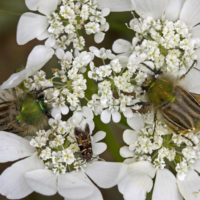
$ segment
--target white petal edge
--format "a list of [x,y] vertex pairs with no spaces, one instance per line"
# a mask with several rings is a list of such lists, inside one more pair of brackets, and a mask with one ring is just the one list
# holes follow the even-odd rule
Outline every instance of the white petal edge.
[[7,132],[1,131],[0,132],[0,163],[5,162],[12,161],[26,157],[30,156],[34,153],[34,149],[29,143],[29,141],[15,134]]
[[57,190],[57,177],[56,175],[52,173],[52,171],[44,169],[39,169],[37,170],[31,171],[26,173],[25,176],[26,180],[28,184],[32,189],[38,193],[45,195],[52,195],[56,194]]
[[130,118],[127,119],[127,122],[129,126],[133,129],[137,131],[144,127],[144,123],[143,119],[141,115],[137,113],[133,113],[135,114]]
[[169,0],[165,13],[166,18],[169,20],[174,21],[178,19],[180,14],[180,12],[182,8],[185,1],[186,0]]
[[130,164],[129,165],[129,172],[133,173],[134,174],[145,174],[152,178],[155,176],[156,170],[150,162],[144,161],[140,161],[138,162],[134,162]]
[[17,73],[12,74],[7,81],[6,81],[1,85],[0,89],[6,89],[15,87],[18,85],[29,76],[33,75],[36,71],[40,69],[50,60],[54,53],[54,51],[50,48],[43,45],[38,45],[33,48],[28,57],[26,67],[25,69]]
[[87,165],[86,172],[86,173],[99,187],[104,188],[109,188],[114,186],[118,184],[118,183],[124,175],[126,171],[127,166],[122,163],[107,162],[101,161],[93,161]]
[[153,183],[152,179],[148,176],[144,174],[127,174],[120,182],[118,185],[119,192],[123,194],[125,200],[133,200],[133,196],[135,200],[145,200],[146,198],[146,193],[150,192],[152,188],[153,184]]
[[94,156],[95,155],[96,156],[101,154],[107,149],[107,145],[105,143],[101,142],[97,143],[94,143],[92,148]]
[[64,175],[59,175],[58,178],[58,192],[63,196],[68,199],[77,199],[86,198],[88,197],[94,192],[95,188],[95,187],[83,172],[79,171],[80,172],[71,172]]
[[124,158],[129,158],[134,156],[134,153],[133,152],[129,150],[128,146],[124,146],[120,148],[120,155]]
[[85,198],[78,197],[78,199],[76,198],[77,199],[72,198],[74,199],[65,198],[65,200],[103,200],[102,194],[101,193],[98,188],[94,186],[94,190],[92,194],[89,196],[88,196]]
[[184,21],[186,23],[191,27],[192,27],[200,22],[200,1],[198,0],[186,0],[184,4],[180,15],[180,19]]
[[104,131],[99,131],[96,133],[95,134],[93,137],[93,142],[95,142],[95,143],[100,141],[105,138],[106,134]]
[[104,110],[101,114],[101,121],[106,124],[108,124],[110,122],[111,118],[111,112],[108,110]]
[[17,27],[17,42],[19,45],[23,45],[35,38],[39,37],[40,35],[44,33],[48,26],[48,22],[46,17],[41,15],[29,12],[25,12],[20,18]]
[[200,174],[200,160],[196,160],[198,161],[194,164],[194,169],[198,171]]
[[62,106],[61,108],[60,106],[61,112],[64,116],[65,115],[69,113],[69,109],[68,106]]
[[96,34],[95,33],[94,40],[97,44],[101,43],[104,39],[105,35],[105,33],[101,32],[100,32]]
[[26,70],[22,70],[22,71],[12,74],[0,87],[0,89],[7,89],[15,87],[18,85],[24,80],[28,77],[28,74]]
[[83,113],[84,117],[88,120],[92,120],[94,116],[92,110],[88,107],[84,106],[83,109]]
[[145,17],[145,18],[150,16],[157,19],[157,18],[161,18],[164,13],[166,9],[168,4],[168,0],[131,0],[134,8],[135,10],[140,16]]
[[187,175],[183,181],[181,181],[177,179],[177,182],[179,190],[183,197],[187,200],[199,200],[200,198],[200,190],[199,192],[200,186],[200,176],[198,176],[198,174],[192,170],[190,171],[189,171]]
[[42,68],[52,57],[54,53],[53,49],[50,48],[43,45],[38,45],[33,48],[28,57],[26,65],[26,70],[27,70],[29,75],[31,75]]
[[129,11],[133,10],[133,8],[130,0],[122,0],[124,1],[120,0],[97,0],[98,7],[102,9],[104,8],[108,8],[111,10],[109,11],[116,12]]
[[25,0],[25,2],[27,6],[30,10],[34,10],[35,11],[37,10],[42,13],[46,15],[50,15],[52,12],[56,10],[59,0],[41,0],[43,1],[39,0]]
[[122,39],[117,39],[113,44],[112,48],[115,53],[123,53],[128,52],[131,48],[131,43],[129,41]]
[[[193,28],[192,29],[192,37],[196,39],[200,39],[200,25],[196,26]],[[197,48],[196,55],[199,55],[199,52],[200,50],[198,49]],[[198,56],[197,58],[198,62],[200,59]]]
[[23,198],[33,192],[33,189],[32,189],[28,186],[26,181],[24,175],[26,172],[41,168],[43,168],[43,163],[42,165],[41,160],[38,159],[37,155],[33,155],[33,156],[17,162],[3,172],[0,177],[0,193],[5,196],[9,199],[14,199],[14,200]]
[[152,200],[158,200],[162,199],[163,200],[182,200],[182,198],[178,190],[178,188],[176,184],[176,179],[174,175],[168,170],[166,169],[162,169],[164,170],[158,170],[156,176],[152,198]]
[[200,94],[200,74],[199,70],[195,69],[192,69],[180,82],[181,85],[189,91],[193,93],[195,93]]
[[119,123],[121,119],[121,115],[118,111],[114,111],[113,113],[112,111],[112,119],[114,123]]
[[138,135],[137,132],[130,129],[128,129],[124,131],[123,134],[123,141],[127,144],[129,145],[135,143],[137,140]]

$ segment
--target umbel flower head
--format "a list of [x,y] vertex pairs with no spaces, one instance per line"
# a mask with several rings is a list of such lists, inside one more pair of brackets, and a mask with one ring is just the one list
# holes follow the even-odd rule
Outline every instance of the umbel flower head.
[[[127,121],[133,130],[126,130],[123,135],[124,140],[128,146],[121,148],[121,155],[127,158],[127,173],[118,185],[120,192],[124,195],[124,199],[131,200],[133,196],[141,200],[146,198],[146,194],[152,192],[152,200],[166,199],[177,199],[196,200],[200,198],[199,155],[200,151],[199,146],[200,137],[198,129],[196,131],[188,129],[187,134],[182,134],[174,130],[169,124],[169,120],[162,120],[168,116],[159,115],[155,106],[159,106],[151,95],[158,95],[156,92],[162,95],[162,90],[155,90],[153,94],[145,87],[157,88],[153,85],[159,83],[151,80],[153,78],[162,81],[161,74],[172,77],[184,88],[189,92],[199,94],[199,63],[198,59],[199,55],[199,40],[200,2],[196,0],[177,1],[163,0],[132,0],[131,2],[136,14],[129,24],[129,28],[135,32],[135,36],[132,41],[132,44],[124,40],[118,40],[113,44],[113,51],[119,54],[118,59],[125,62],[124,66],[133,80],[134,90],[135,94],[133,98],[139,102],[140,109],[133,109],[135,113],[127,117]],[[155,105],[145,110],[142,103],[153,100]],[[123,4],[119,10],[114,6],[109,8],[114,11],[121,11],[122,8],[127,9]],[[177,122],[179,126],[180,124],[175,117],[172,122]],[[179,101],[172,98],[169,102]],[[164,101],[171,98],[166,95]],[[177,117],[180,110],[175,110]],[[155,177],[155,183],[151,180]],[[110,5],[115,4],[114,0]],[[127,5],[131,4],[128,1]],[[180,106],[180,109],[184,108]]]
[[[91,134],[94,128],[93,113],[86,107],[81,110],[76,112],[68,121],[64,121],[53,119],[49,120],[49,130],[39,130],[31,140],[27,138],[23,138],[15,134],[3,131],[0,131],[0,153],[0,163],[19,160],[1,174],[0,179],[1,184],[0,189],[0,193],[10,199],[19,199],[24,197],[35,191],[44,195],[53,195],[58,192],[62,196],[67,199],[96,199],[101,200],[103,199],[101,194],[97,187],[91,182],[91,178],[98,186],[106,188],[111,187],[117,184],[118,180],[121,176],[121,165],[118,163],[108,163],[104,161],[99,161],[99,154],[106,150],[106,145],[100,141],[105,137],[105,132],[101,131],[92,136]],[[74,134],[75,127],[78,127],[84,130],[85,124],[87,124],[89,128],[88,134],[91,139],[92,156],[90,160],[86,160],[82,157],[81,152]],[[109,174],[102,175],[106,172]]]
[[20,18],[17,29],[17,43],[21,45],[26,43],[35,38],[42,40],[46,39],[45,46],[50,47],[56,51],[56,55],[58,55],[60,49],[67,51],[72,47],[78,51],[82,51],[85,47],[85,39],[82,35],[82,32],[84,32],[88,35],[95,34],[94,38],[97,43],[100,43],[104,39],[105,33],[109,28],[109,24],[107,23],[105,18],[109,13],[109,9],[103,8],[99,8],[98,1],[94,0],[90,0],[78,1],[77,0],[71,1],[61,0],[63,1],[53,0],[47,1],[39,0],[35,1],[27,0],[25,2],[28,8],[33,11],[38,11],[42,14],[36,14],[33,12],[27,12],[23,14]]
[[[89,35],[93,34],[94,36],[95,42],[99,43],[103,41],[106,32],[109,28],[109,25],[106,21],[105,17],[109,14],[109,10],[96,0],[72,1],[44,0],[38,0],[34,1],[30,0],[25,1],[27,7],[34,12],[27,12],[22,15],[19,20],[17,30],[17,44],[22,45],[36,38],[39,40],[45,40],[45,44],[34,47],[29,56],[25,69],[12,75],[0,88],[11,88],[17,86],[22,81],[33,74],[44,66],[52,57],[55,54],[62,65],[67,68],[68,63],[74,55],[75,58],[80,53],[85,50],[85,39],[82,34],[83,32]],[[87,62],[86,60],[91,59],[82,54],[81,64],[87,66],[82,62]],[[36,14],[35,12],[38,12],[42,14]]]

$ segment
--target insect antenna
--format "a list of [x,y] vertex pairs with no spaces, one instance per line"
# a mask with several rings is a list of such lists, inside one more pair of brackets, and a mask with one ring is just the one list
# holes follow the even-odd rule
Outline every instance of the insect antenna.
[[156,124],[157,120],[157,111],[155,111],[154,116],[154,124],[153,135],[152,133],[153,137],[155,134],[157,123]]
[[[197,60],[195,60],[188,70],[187,71],[187,72],[180,77],[180,80],[184,78],[191,70],[193,68],[195,67],[194,66],[197,62]],[[197,68],[194,69],[198,70]]]
[[49,86],[51,87],[47,87],[43,89],[37,90],[35,90],[35,92],[37,95],[45,91],[46,90],[54,88],[54,86]]
[[162,72],[159,68],[159,70],[153,69],[145,63],[141,63],[141,64],[152,72],[156,75],[158,75],[162,74]]

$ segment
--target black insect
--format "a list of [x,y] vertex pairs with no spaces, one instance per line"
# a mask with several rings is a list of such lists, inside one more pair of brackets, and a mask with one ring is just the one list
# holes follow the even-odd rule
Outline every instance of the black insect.
[[86,123],[85,130],[82,130],[76,127],[75,130],[75,136],[79,147],[83,158],[87,160],[87,161],[91,160],[91,159],[93,155],[91,140],[90,133],[89,125],[87,124]]

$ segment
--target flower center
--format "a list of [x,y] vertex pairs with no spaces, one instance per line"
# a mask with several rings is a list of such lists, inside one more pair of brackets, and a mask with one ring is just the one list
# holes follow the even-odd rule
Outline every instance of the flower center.
[[79,50],[83,50],[85,45],[85,39],[81,36],[84,32],[89,35],[92,34],[96,34],[102,32],[106,32],[108,28],[108,24],[105,20],[103,11],[102,11],[97,8],[97,4],[95,0],[80,0],[82,1],[72,0],[73,1],[62,0],[56,11],[52,13],[53,14],[49,17],[49,21],[50,27],[49,25],[48,31],[55,42],[51,44],[56,48],[61,48],[65,50],[71,43],[74,48]]
[[75,170],[79,170],[84,167],[87,161],[84,156],[83,156],[74,134],[75,125],[73,125],[73,120],[69,119],[66,123],[60,120],[58,121],[54,119],[49,120],[50,129],[46,131],[45,130],[41,130],[37,132],[35,137],[33,137],[30,143],[33,147],[35,147],[38,153],[39,158],[44,162],[46,168],[53,171],[53,173],[58,174],[64,174],[71,171]]
[[174,22],[166,20],[161,20],[159,19],[155,20],[150,17],[145,19],[141,18],[134,18],[130,23],[130,28],[135,31],[136,34],[135,39],[137,42],[135,46],[134,54],[139,58],[143,58],[143,61],[149,61],[153,63],[155,69],[159,69],[163,72],[174,73],[178,76],[183,75],[193,63],[197,57],[195,53],[195,49],[198,45],[196,40],[192,38],[191,31],[184,22],[179,20]]

